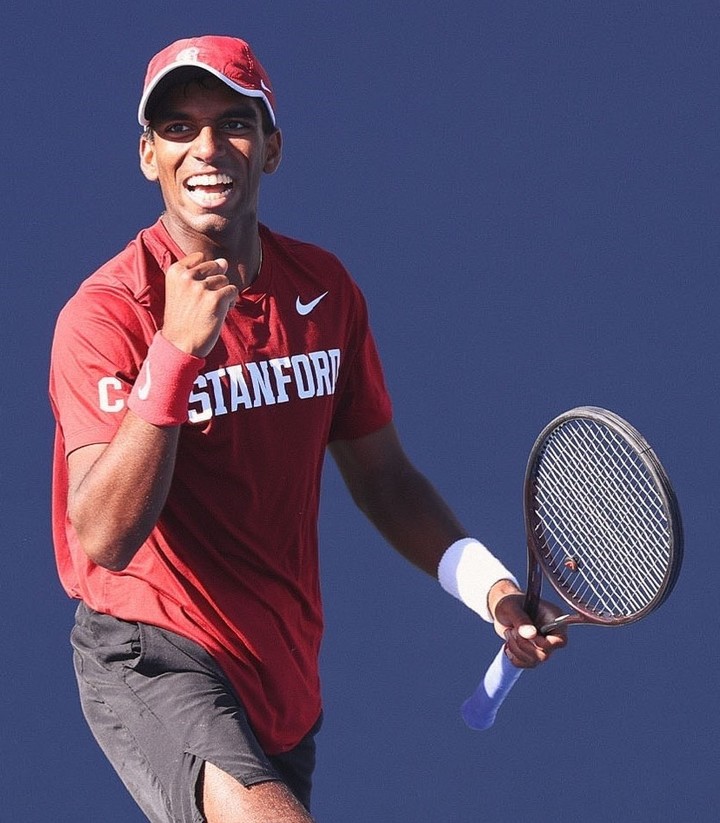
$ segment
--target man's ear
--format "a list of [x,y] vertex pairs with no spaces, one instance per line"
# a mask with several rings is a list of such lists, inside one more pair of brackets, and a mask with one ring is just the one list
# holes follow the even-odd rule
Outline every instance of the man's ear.
[[277,169],[280,163],[282,156],[282,136],[279,128],[267,138],[265,148],[265,163],[263,167],[263,171],[268,174],[274,173]]
[[140,167],[143,174],[148,180],[153,182],[158,180],[158,174],[155,159],[155,147],[152,137],[144,132],[140,139],[139,149]]

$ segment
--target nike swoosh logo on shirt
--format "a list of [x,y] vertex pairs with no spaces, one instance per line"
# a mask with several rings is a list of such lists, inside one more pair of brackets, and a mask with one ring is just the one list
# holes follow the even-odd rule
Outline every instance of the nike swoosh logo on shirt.
[[309,314],[328,293],[327,291],[307,303],[303,303],[298,295],[296,302],[296,311],[302,316]]
[[151,386],[151,380],[150,363],[146,360],[144,364],[145,378],[143,385],[138,388],[138,398],[143,401],[147,400],[148,398]]

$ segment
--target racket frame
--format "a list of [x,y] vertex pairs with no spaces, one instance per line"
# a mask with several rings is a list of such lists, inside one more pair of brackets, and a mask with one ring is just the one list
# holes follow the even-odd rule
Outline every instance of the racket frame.
[[[531,451],[526,469],[524,487],[524,507],[528,556],[528,581],[524,609],[536,625],[543,577],[547,577],[562,600],[574,610],[540,627],[541,633],[546,634],[569,624],[584,624],[618,626],[638,620],[661,605],[670,594],[677,580],[683,556],[683,531],[679,507],[672,487],[660,462],[645,439],[629,423],[612,412],[593,406],[581,406],[563,413],[550,422],[539,435]],[[669,525],[670,544],[667,568],[657,591],[647,604],[626,616],[603,616],[583,607],[565,592],[551,571],[535,528],[536,517],[532,482],[540,456],[548,438],[558,427],[577,419],[590,420],[608,428],[628,444],[646,468],[661,499]],[[478,730],[488,730],[494,723],[498,710],[524,670],[513,666],[508,659],[503,644],[475,691],[462,705],[461,713],[467,727]]]
[[[547,424],[537,437],[528,459],[524,481],[524,514],[528,555],[528,580],[524,609],[535,622],[544,576],[564,602],[574,610],[539,628],[542,634],[547,634],[563,625],[582,624],[617,626],[637,621],[659,607],[669,596],[678,578],[683,556],[683,533],[680,509],[674,492],[664,468],[647,440],[628,422],[611,411],[596,406],[580,406],[562,413]],[[585,607],[569,595],[554,575],[537,528],[540,522],[535,510],[534,480],[536,469],[544,451],[549,437],[562,426],[582,419],[591,421],[608,428],[631,447],[650,475],[668,516],[671,538],[670,559],[664,580],[652,600],[641,609],[626,616],[602,616]]]

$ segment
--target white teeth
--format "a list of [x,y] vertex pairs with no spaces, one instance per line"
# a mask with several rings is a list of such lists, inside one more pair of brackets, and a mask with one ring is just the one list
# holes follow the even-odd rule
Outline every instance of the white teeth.
[[232,178],[226,174],[204,174],[200,175],[194,175],[186,181],[187,185],[192,187],[203,186],[228,185],[232,185]]

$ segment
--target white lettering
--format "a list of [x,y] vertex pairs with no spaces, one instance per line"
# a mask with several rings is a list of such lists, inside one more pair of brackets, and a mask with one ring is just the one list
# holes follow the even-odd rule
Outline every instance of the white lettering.
[[[193,390],[190,394],[189,399],[190,403],[199,403],[201,408],[200,412],[192,407],[189,410],[189,422],[194,423],[204,422],[211,419],[213,412],[209,394],[203,391],[199,392]],[[200,374],[195,380],[194,385],[201,389],[207,386],[207,381],[204,375]]]
[[111,389],[121,392],[122,388],[122,383],[118,378],[109,376],[101,378],[98,382],[99,405],[101,410],[105,412],[113,413],[121,411],[125,406],[125,400],[121,397],[111,400],[110,393]]
[[214,404],[213,408],[215,416],[223,415],[227,413],[227,408],[225,405],[223,394],[223,387],[220,378],[224,376],[227,371],[223,368],[206,373],[205,376],[210,382],[212,386],[214,398]]
[[253,405],[255,407],[263,406],[263,402],[267,405],[274,405],[276,401],[272,389],[267,361],[261,361],[258,363],[250,362],[246,364],[246,368],[249,373],[255,397]]
[[[340,348],[272,358],[268,360],[234,364],[199,374],[189,396],[188,419],[191,424],[205,423],[215,416],[227,415],[242,408],[249,409],[290,402],[294,399],[303,400],[335,394],[342,355]],[[104,412],[117,413],[125,408],[123,384],[116,376],[105,376],[98,381],[99,408]]]
[[242,365],[239,364],[226,367],[226,372],[230,380],[230,411],[233,412],[241,405],[248,409],[252,408],[252,401],[247,384],[242,372]]
[[327,351],[318,351],[308,354],[314,367],[317,387],[317,396],[322,396],[326,390],[328,394],[332,394],[333,390],[331,381],[330,370],[330,362]]
[[290,368],[290,358],[288,357],[270,359],[269,363],[274,372],[277,384],[277,403],[289,402],[289,398],[284,386],[292,381],[292,376],[283,373],[282,368]]
[[331,363],[332,383],[332,388],[331,393],[334,393],[336,388],[340,362],[340,349],[329,349],[328,354]]
[[302,399],[307,399],[315,396],[316,390],[312,369],[308,356],[304,354],[292,356],[291,360],[298,396]]

